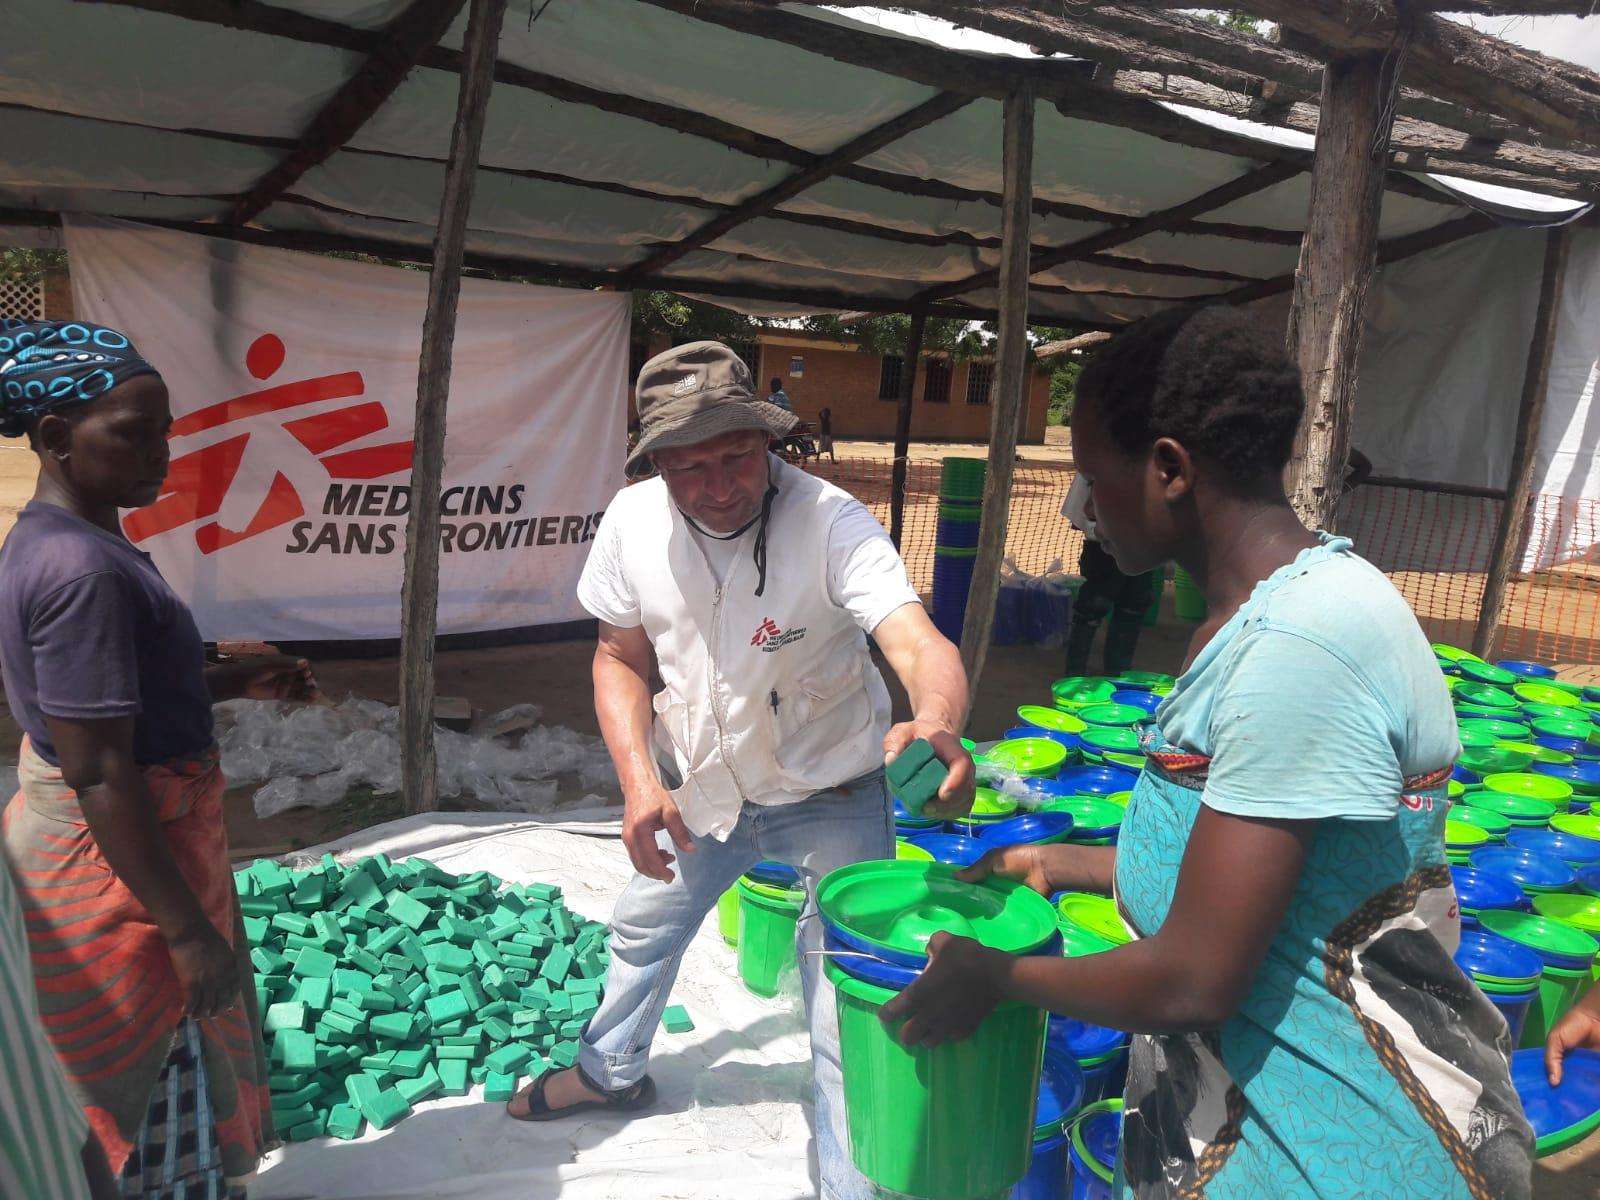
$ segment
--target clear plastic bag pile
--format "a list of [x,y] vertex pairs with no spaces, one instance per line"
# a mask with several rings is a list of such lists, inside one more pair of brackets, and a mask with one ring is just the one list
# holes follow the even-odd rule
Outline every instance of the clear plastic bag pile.
[[[400,791],[399,710],[376,700],[352,697],[335,706],[295,705],[269,701],[239,700],[216,705],[217,731],[224,773],[232,785],[262,782],[253,799],[257,817],[266,818],[295,807],[327,808],[341,801],[353,787],[366,786],[379,795]],[[540,812],[555,808],[561,775],[574,776],[583,791],[618,795],[617,779],[602,739],[559,726],[532,725],[523,732],[495,736],[495,729],[524,727],[539,716],[538,706],[523,704],[492,715],[479,722],[482,734],[435,729],[440,795],[501,811]],[[608,803],[603,797],[584,797],[598,803]]]

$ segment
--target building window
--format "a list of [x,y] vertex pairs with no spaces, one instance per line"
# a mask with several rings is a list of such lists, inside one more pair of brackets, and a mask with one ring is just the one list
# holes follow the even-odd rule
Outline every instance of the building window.
[[885,355],[881,358],[879,391],[878,395],[880,400],[897,401],[900,397],[903,360],[899,355]]
[[924,402],[941,404],[948,403],[950,396],[952,370],[950,360],[946,358],[929,358],[926,363]]
[[990,361],[973,361],[969,364],[966,393],[966,404],[971,405],[989,405],[993,379],[994,364]]
[[760,383],[760,348],[758,343],[754,341],[729,341],[727,345],[746,365],[750,371],[753,379]]

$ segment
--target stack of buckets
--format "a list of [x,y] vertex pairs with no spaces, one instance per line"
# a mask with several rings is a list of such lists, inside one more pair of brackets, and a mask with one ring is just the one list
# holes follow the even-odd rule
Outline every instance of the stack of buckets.
[[960,644],[977,551],[986,473],[986,460],[977,458],[947,457],[942,462],[933,586],[932,615],[936,627],[954,643]]
[[806,897],[795,870],[780,863],[765,862],[754,867],[720,898],[717,908],[719,931],[726,942],[737,949],[739,974],[746,987],[754,994],[769,998],[777,995],[782,974],[795,960],[796,928]]

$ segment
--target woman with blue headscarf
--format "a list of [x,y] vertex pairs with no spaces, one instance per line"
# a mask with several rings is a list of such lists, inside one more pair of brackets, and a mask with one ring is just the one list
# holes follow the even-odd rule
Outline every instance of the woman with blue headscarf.
[[122,537],[118,511],[152,503],[166,479],[171,414],[165,382],[122,333],[83,322],[11,324],[0,327],[0,435],[26,436],[39,459],[39,483],[0,553],[0,665],[12,714],[26,733],[19,761],[19,790],[4,814],[3,849],[20,892],[44,1027],[125,1195],[239,1197],[273,1131],[252,976],[230,869],[210,705],[218,699],[308,697],[315,688],[305,662],[281,658],[246,668],[206,668],[202,640],[191,614],[151,561]]

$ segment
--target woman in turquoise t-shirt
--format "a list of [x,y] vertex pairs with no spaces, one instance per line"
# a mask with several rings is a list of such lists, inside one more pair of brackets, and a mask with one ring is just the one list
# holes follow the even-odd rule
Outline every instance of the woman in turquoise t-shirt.
[[1308,532],[1290,508],[1281,482],[1304,403],[1296,370],[1243,313],[1215,308],[1152,317],[1108,344],[1079,379],[1073,447],[1104,545],[1130,575],[1176,560],[1205,590],[1210,617],[1195,631],[1184,673],[1143,732],[1149,754],[1115,847],[1015,847],[992,854],[968,874],[1018,877],[1045,893],[1067,889],[1111,891],[1136,940],[1115,950],[1077,959],[1012,959],[960,938],[936,935],[925,975],[883,1011],[909,1045],[964,1037],[1000,999],[1027,1002],[1083,1020],[1133,1031],[1118,1186],[1134,1197],[1360,1197],[1497,1200],[1530,1195],[1531,1134],[1509,1079],[1507,1025],[1452,961],[1460,919],[1442,842],[1447,780],[1459,748],[1448,695],[1414,616],[1386,579],[1339,538]]

